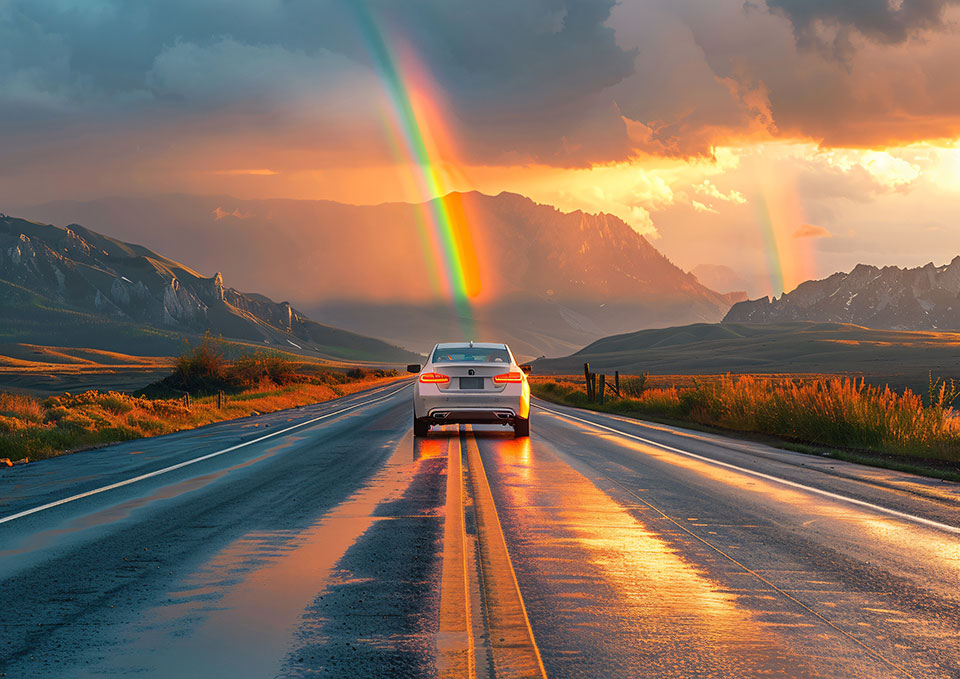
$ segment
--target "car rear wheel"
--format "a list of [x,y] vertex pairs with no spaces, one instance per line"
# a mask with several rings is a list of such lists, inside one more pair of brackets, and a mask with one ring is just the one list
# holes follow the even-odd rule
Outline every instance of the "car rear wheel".
[[428,434],[430,427],[428,423],[418,418],[414,417],[413,425],[414,435],[416,437],[424,437]]
[[529,437],[530,433],[530,419],[517,419],[514,424],[514,429],[515,437]]

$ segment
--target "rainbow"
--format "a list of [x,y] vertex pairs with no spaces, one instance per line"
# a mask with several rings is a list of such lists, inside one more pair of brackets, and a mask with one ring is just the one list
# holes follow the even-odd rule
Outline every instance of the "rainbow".
[[801,231],[807,222],[800,200],[795,181],[781,177],[777,180],[769,179],[755,201],[759,226],[761,233],[772,295],[776,297],[795,288],[799,284],[813,277],[815,273],[813,245],[810,238],[801,237]]
[[766,262],[772,296],[777,297],[785,292],[784,269],[776,232],[765,195],[761,195],[755,202],[757,214],[763,240],[763,249],[766,255]]
[[471,299],[480,295],[481,287],[477,259],[460,194],[452,193],[446,185],[440,169],[443,158],[434,130],[442,130],[444,126],[436,106],[431,106],[431,97],[419,96],[430,91],[429,80],[410,54],[401,61],[363,2],[350,2],[390,104],[388,131],[394,151],[400,160],[413,166],[414,180],[420,199],[418,225],[421,244],[427,259],[434,267],[430,274],[434,290],[449,298],[452,302],[464,339],[474,339],[475,325]]

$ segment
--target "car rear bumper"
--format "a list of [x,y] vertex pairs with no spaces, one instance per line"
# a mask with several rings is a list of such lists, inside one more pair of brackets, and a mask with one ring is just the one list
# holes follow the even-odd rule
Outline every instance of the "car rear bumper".
[[472,393],[443,392],[430,385],[421,385],[427,388],[415,391],[414,402],[415,415],[418,419],[429,420],[435,424],[446,423],[511,423],[519,419],[527,419],[529,415],[529,391],[518,385],[511,385],[502,392],[481,394],[476,392]]
[[518,418],[516,411],[512,409],[500,409],[488,410],[473,408],[436,408],[428,412],[427,416],[423,419],[432,424],[454,423],[461,424],[513,424]]

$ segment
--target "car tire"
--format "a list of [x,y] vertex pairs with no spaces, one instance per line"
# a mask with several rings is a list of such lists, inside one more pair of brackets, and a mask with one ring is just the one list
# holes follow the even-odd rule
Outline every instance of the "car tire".
[[430,424],[423,420],[414,417],[413,425],[414,437],[426,437],[430,429]]
[[514,423],[514,433],[516,438],[529,437],[530,433],[530,422],[529,418],[527,419],[518,418]]

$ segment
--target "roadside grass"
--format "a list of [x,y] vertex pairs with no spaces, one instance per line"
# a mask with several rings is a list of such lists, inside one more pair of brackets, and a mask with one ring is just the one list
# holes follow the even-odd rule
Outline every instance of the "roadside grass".
[[949,386],[932,380],[927,400],[909,390],[901,392],[864,384],[861,380],[829,376],[798,378],[783,377],[778,379],[728,375],[709,380],[695,380],[684,386],[664,386],[647,388],[628,398],[609,398],[603,406],[588,401],[583,384],[573,378],[539,379],[532,384],[533,393],[547,400],[578,407],[636,417],[650,417],[772,437],[796,443],[837,450],[837,457],[863,452],[928,462],[945,463],[954,468],[960,460],[960,419],[950,407],[957,393]]
[[205,343],[181,357],[172,375],[134,395],[116,392],[89,391],[78,394],[65,393],[43,399],[18,394],[0,393],[0,458],[39,460],[87,448],[190,429],[216,422],[325,401],[399,378],[395,370],[354,370],[348,373],[326,369],[308,363],[298,364],[277,355],[260,353],[227,362],[213,343]]

